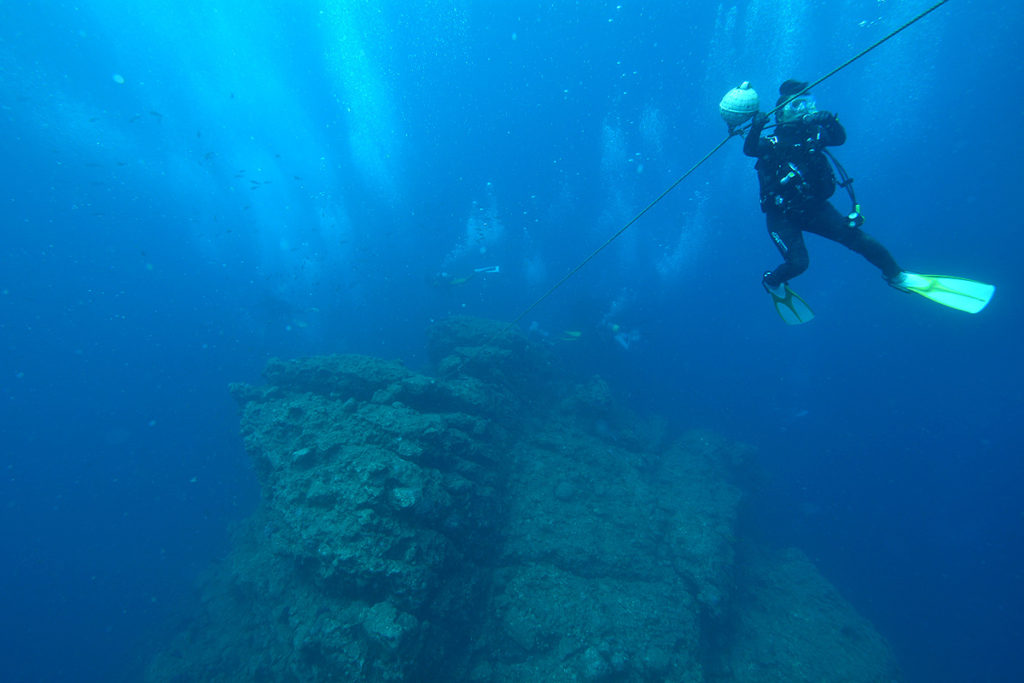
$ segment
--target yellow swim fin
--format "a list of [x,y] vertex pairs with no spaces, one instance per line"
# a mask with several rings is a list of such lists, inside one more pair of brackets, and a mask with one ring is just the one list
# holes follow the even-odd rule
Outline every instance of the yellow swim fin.
[[955,276],[927,275],[904,271],[890,281],[890,285],[897,289],[916,293],[937,303],[969,313],[978,313],[987,306],[995,291],[995,286]]
[[804,324],[811,321],[815,315],[807,303],[798,295],[789,288],[788,284],[782,283],[776,287],[770,287],[767,283],[762,282],[765,289],[771,297],[776,310],[785,323],[792,325]]

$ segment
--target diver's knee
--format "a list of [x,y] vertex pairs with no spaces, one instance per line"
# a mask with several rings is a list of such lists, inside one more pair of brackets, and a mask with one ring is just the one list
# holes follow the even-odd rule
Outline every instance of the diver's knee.
[[809,265],[809,255],[805,252],[801,253],[790,253],[787,262],[788,265],[795,275],[799,275],[808,269]]

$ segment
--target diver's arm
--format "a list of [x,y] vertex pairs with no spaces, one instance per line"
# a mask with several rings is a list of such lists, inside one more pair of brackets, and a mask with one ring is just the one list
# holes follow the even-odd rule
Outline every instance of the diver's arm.
[[838,120],[835,114],[826,111],[822,111],[811,115],[813,123],[817,124],[820,128],[821,134],[821,140],[828,146],[838,146],[844,144],[846,140],[846,134],[845,129]]
[[744,141],[743,151],[745,155],[752,157],[758,158],[768,151],[769,142],[761,138],[761,133],[768,120],[768,116],[758,111],[754,116],[749,130]]

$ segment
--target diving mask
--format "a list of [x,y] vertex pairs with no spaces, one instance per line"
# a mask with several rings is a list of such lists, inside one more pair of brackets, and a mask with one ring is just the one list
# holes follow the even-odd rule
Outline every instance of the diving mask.
[[777,117],[780,123],[785,123],[797,121],[801,119],[805,116],[813,114],[817,112],[815,96],[804,94],[788,101],[777,113]]

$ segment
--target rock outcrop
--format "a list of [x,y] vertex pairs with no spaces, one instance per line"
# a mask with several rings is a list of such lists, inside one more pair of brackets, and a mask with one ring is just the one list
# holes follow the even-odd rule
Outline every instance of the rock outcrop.
[[796,551],[771,553],[739,539],[744,498],[735,477],[748,466],[749,450],[708,433],[672,437],[658,422],[642,422],[616,406],[608,386],[597,377],[578,384],[558,375],[547,351],[497,323],[461,318],[439,323],[430,333],[430,352],[438,373],[431,377],[384,360],[348,355],[270,362],[264,387],[231,386],[242,409],[242,433],[262,485],[262,506],[240,533],[231,555],[212,571],[202,588],[199,615],[149,667],[150,681],[820,681],[892,681],[896,675],[885,642]]

